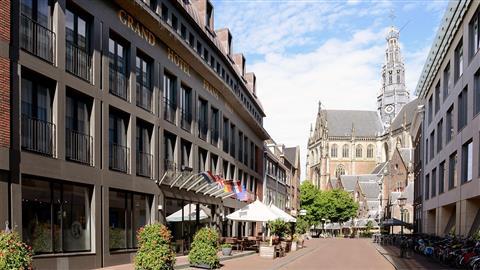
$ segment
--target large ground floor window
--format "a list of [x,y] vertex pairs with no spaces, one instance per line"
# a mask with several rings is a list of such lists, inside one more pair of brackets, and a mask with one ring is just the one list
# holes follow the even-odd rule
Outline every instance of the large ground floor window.
[[152,196],[144,194],[135,193],[127,191],[109,189],[109,244],[110,250],[132,249],[137,247],[136,233],[138,229],[149,223],[151,214]]
[[91,213],[90,209],[91,203],[92,187],[65,183],[33,179],[28,177],[23,177],[22,182],[22,231],[23,239],[27,244],[31,245],[35,254],[72,252],[87,251],[91,251],[91,226],[90,221]]

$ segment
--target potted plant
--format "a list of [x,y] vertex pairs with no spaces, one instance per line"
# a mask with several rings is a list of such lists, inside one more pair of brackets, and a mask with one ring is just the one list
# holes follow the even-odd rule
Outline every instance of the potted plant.
[[157,269],[166,270],[170,270],[174,269],[175,261],[176,261],[175,254],[171,247],[171,234],[166,226],[158,223],[147,225],[137,230],[138,249],[135,258],[135,269],[150,270]]
[[22,270],[31,269],[32,265],[32,254],[33,256],[32,248],[24,243],[20,240],[20,236],[15,232],[10,232],[0,231],[0,269],[20,269]]
[[215,229],[211,228],[202,228],[195,234],[188,257],[191,266],[201,268],[210,269],[214,269],[219,267],[219,258],[217,253],[218,247],[218,233]]
[[291,251],[296,251],[297,249],[298,238],[299,238],[298,234],[294,234],[292,238],[291,247]]
[[221,245],[222,254],[225,256],[231,256],[232,250],[232,245],[228,243],[225,243]]

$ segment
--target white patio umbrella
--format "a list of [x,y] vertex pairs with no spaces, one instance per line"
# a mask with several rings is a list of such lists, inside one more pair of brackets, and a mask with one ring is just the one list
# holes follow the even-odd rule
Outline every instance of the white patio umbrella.
[[278,219],[282,217],[274,213],[271,208],[266,205],[258,200],[226,216],[230,220],[246,222],[266,222]]
[[296,222],[296,218],[293,217],[287,213],[276,206],[272,204],[269,205],[269,206],[272,211],[273,212],[278,216],[280,216],[280,220],[281,219],[286,222]]
[[[179,210],[166,217],[167,222],[178,222],[192,220],[190,221],[195,221],[196,219],[196,205],[194,204],[188,204],[183,207],[183,220],[182,217],[182,209]],[[204,220],[209,218],[209,216],[203,208],[204,207],[200,207],[199,214],[199,220]]]

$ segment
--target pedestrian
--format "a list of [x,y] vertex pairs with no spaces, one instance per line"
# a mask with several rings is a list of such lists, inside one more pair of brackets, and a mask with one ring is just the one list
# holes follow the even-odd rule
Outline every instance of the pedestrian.
[[403,258],[405,257],[405,253],[407,249],[407,244],[408,244],[405,238],[406,237],[402,237],[400,240],[400,257]]

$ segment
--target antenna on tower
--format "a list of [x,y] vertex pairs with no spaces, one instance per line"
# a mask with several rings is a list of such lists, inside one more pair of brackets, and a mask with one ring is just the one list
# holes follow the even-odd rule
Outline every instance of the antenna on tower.
[[399,30],[400,33],[412,20],[411,19],[407,21]]
[[394,22],[396,18],[395,11],[393,8],[390,10],[390,12],[389,16],[392,22],[392,27],[394,24]]

